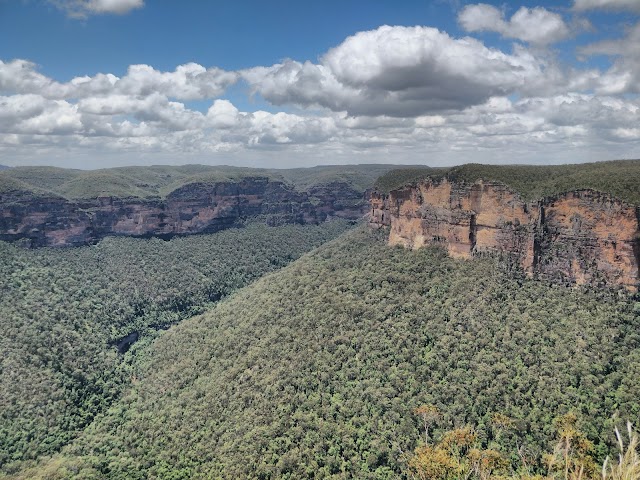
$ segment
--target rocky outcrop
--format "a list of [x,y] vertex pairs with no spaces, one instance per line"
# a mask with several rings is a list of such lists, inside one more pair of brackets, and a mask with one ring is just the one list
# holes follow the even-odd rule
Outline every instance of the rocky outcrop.
[[153,198],[149,199],[105,197],[87,200],[70,201],[60,197],[37,197],[26,191],[0,195],[0,240],[10,241],[19,240],[31,247],[46,246],[64,246],[88,244],[110,235],[170,237],[176,235],[215,232],[233,225],[246,218],[262,216],[271,224],[290,223],[318,223],[332,217],[355,219],[362,217],[368,207],[365,196],[347,184],[338,182],[310,188],[307,192],[297,191],[287,184],[264,177],[248,177],[236,182],[219,182],[214,184],[192,183],[173,191],[165,198]]
[[413,248],[440,243],[452,257],[467,258],[485,253],[498,254],[517,264],[529,275],[565,283],[618,285],[637,292],[639,284],[640,243],[639,236],[640,211],[637,206],[631,205],[603,193],[590,190],[573,191],[531,202],[525,202],[512,190],[500,183],[479,181],[473,184],[453,183],[446,179],[428,180],[392,191],[388,194],[372,192],[370,218],[371,225],[390,227],[389,244]]

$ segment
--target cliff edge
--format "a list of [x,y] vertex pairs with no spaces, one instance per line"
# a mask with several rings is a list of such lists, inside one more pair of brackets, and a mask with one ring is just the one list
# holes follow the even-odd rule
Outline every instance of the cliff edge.
[[362,217],[368,207],[365,194],[345,183],[335,182],[320,186],[314,186],[305,191],[298,191],[288,184],[265,177],[255,176],[232,181],[209,183],[190,183],[173,191],[164,198],[124,198],[113,196],[102,196],[90,199],[69,199],[52,195],[35,195],[31,192],[19,191],[0,193],[0,241],[22,241],[27,247],[58,246],[73,246],[93,243],[107,236],[115,235],[145,237],[155,236],[163,238],[196,233],[212,233],[229,227],[245,219],[261,216],[270,224],[293,223],[318,223],[334,217],[354,220]]
[[563,283],[621,286],[631,291],[638,291],[640,254],[640,208],[604,193],[588,189],[571,191],[531,201],[524,201],[520,195],[504,184],[498,182],[478,181],[470,183],[451,180],[445,176],[441,178],[429,178],[383,193],[375,191],[371,194],[370,224],[376,227],[389,226],[389,244],[412,248],[435,244],[442,245],[452,257],[467,258],[486,253],[498,254],[520,266],[528,275]]

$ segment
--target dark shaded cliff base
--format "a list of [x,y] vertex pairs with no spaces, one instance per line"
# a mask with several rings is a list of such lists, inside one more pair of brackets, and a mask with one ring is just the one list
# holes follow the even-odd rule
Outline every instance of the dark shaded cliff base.
[[[372,193],[370,222],[374,225],[390,227],[389,244],[413,248],[434,244],[442,244],[451,256],[465,258],[486,253],[500,254],[530,275],[560,283],[621,286],[631,291],[638,291],[640,255],[640,210],[637,205],[593,189],[580,189],[558,193],[535,200],[528,200],[526,196],[537,189],[549,189],[553,179],[547,179],[547,185],[542,187],[530,184],[525,196],[501,182],[477,180],[469,183],[459,171],[452,169],[451,173],[438,174],[383,193],[378,191]],[[640,182],[640,162],[612,162],[613,171],[623,165],[630,176],[619,180],[632,199],[639,189],[633,184]],[[586,165],[586,170],[603,171],[607,163]],[[605,174],[591,181],[608,181]],[[556,185],[564,185],[564,179],[555,179]],[[508,173],[520,167],[504,167]],[[490,170],[499,171],[501,167],[486,167]],[[464,166],[477,170],[482,166]]]

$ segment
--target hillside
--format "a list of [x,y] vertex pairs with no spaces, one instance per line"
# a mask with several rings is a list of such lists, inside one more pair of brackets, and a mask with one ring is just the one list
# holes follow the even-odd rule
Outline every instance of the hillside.
[[169,241],[122,238],[107,239],[94,246],[65,249],[25,250],[0,241],[0,352],[0,476],[26,460],[54,453],[78,435],[95,416],[109,407],[135,376],[134,363],[139,360],[158,333],[170,325],[201,312],[213,303],[269,272],[280,268],[311,249],[335,237],[351,226],[347,222],[335,221],[316,226],[283,226],[275,228],[255,223],[215,234],[178,238]]
[[96,170],[78,170],[53,167],[17,167],[0,172],[0,193],[12,191],[18,187],[12,181],[19,181],[22,188],[36,195],[51,195],[60,196],[69,200],[89,199],[104,196],[112,196],[120,198],[165,198],[174,191],[190,184],[213,184],[221,182],[236,182],[249,177],[260,177],[287,183],[299,191],[307,191],[311,188],[336,182],[345,183],[361,193],[372,186],[377,178],[398,165],[365,165],[325,166],[284,170],[251,168],[224,166],[185,165],[177,166],[122,167]]
[[[406,473],[405,455],[419,443],[421,425],[412,410],[422,404],[434,404],[443,413],[435,431],[474,424],[483,445],[492,441],[491,418],[498,412],[513,418],[519,435],[502,438],[511,453],[524,447],[528,458],[539,459],[541,451],[552,448],[553,418],[570,410],[576,412],[588,437],[596,443],[595,455],[601,462],[612,445],[611,427],[621,419],[636,419],[640,414],[640,304],[636,298],[599,291],[569,289],[514,276],[501,263],[487,257],[471,262],[451,259],[441,249],[427,248],[414,251],[387,247],[382,232],[364,228],[347,234],[228,297],[204,315],[184,321],[156,340],[122,400],[103,413],[63,454],[36,466],[25,475],[33,479],[42,472],[67,478],[344,478],[381,479],[402,478]],[[543,471],[540,462],[531,467]]]
[[506,184],[522,196],[523,200],[528,201],[580,189],[592,189],[608,193],[622,200],[640,206],[640,160],[622,160],[591,163],[543,166],[525,165],[491,165],[467,164],[446,169],[414,168],[403,168],[383,174],[376,182],[376,187],[382,192],[388,192],[410,183],[430,177],[437,178],[445,176],[451,181],[472,183],[480,179],[487,181],[496,181]]

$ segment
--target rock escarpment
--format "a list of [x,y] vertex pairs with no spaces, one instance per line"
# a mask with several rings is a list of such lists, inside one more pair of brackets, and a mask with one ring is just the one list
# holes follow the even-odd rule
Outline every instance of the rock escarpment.
[[143,199],[139,198],[100,197],[93,199],[71,201],[60,197],[44,197],[25,192],[0,193],[0,240],[11,241],[20,240],[30,247],[49,246],[66,246],[88,244],[110,235],[170,237],[176,235],[215,232],[233,225],[246,218],[264,216],[269,223],[319,223],[331,217],[354,219],[362,217],[368,207],[364,195],[347,184],[338,182],[312,187],[302,193],[287,184],[264,177],[248,177],[241,180],[212,183],[191,183],[171,192],[166,198]]
[[431,244],[441,244],[452,257],[466,258],[485,253],[500,254],[517,263],[527,274],[557,282],[581,284],[604,284],[621,286],[637,292],[639,284],[640,245],[639,234],[640,212],[638,207],[621,201],[609,195],[591,190],[578,190],[530,202],[523,201],[519,195],[503,184],[495,182],[455,183],[444,178],[440,180],[429,179],[384,194],[374,191],[371,196],[370,222],[373,226],[390,226],[389,244],[417,248]]

